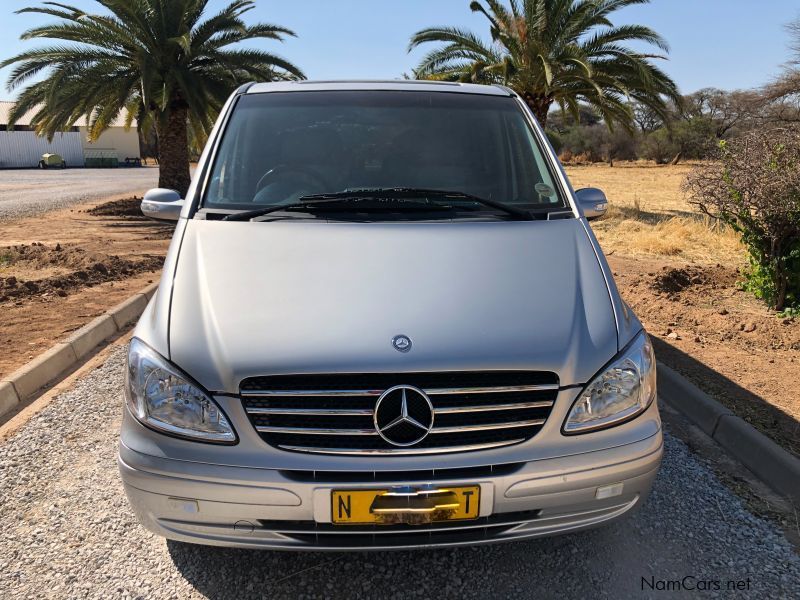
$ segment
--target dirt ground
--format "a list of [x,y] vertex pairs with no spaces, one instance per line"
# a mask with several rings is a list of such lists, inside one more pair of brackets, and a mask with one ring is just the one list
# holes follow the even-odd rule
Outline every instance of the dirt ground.
[[[622,164],[611,168],[605,165],[567,168],[574,187],[595,186],[605,190],[612,204],[610,214],[592,225],[611,263],[620,291],[654,337],[658,358],[696,382],[699,386],[788,449],[800,455],[800,398],[790,390],[793,382],[800,381],[800,320],[780,318],[739,288],[745,253],[733,234],[697,215],[679,189],[690,166],[661,166]],[[172,230],[141,217],[137,200],[119,200],[86,204],[36,217],[0,224],[0,376],[9,373],[98,315],[156,279]]]
[[140,199],[120,199],[99,204],[95,201],[41,215],[0,224],[0,367],[0,376],[8,374],[86,323],[157,279],[171,234],[171,227],[158,224],[141,216],[137,207]]

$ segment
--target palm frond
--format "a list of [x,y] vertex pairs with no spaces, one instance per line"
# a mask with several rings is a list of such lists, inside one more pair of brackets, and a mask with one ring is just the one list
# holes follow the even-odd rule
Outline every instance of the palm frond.
[[[667,111],[666,101],[679,101],[680,95],[674,82],[650,61],[664,58],[669,49],[667,41],[651,28],[639,24],[614,26],[611,18],[615,12],[628,6],[647,4],[650,0],[474,0],[469,7],[487,17],[492,44],[486,45],[480,36],[467,30],[445,27],[423,29],[411,37],[409,50],[428,44],[437,44],[421,60],[415,72],[422,76],[488,82],[501,80],[532,102],[542,120],[546,119],[546,107],[553,103],[571,111],[577,110],[581,103],[595,107],[611,126],[616,122],[628,127],[633,119],[626,102],[630,98],[638,98],[658,112]],[[626,45],[632,43],[651,45],[665,54],[637,51]]]
[[[57,42],[20,53],[0,63],[4,67],[12,67],[7,84],[10,90],[29,84],[19,97],[28,111],[34,98],[52,108],[36,120],[47,132],[68,127],[83,114],[94,115],[91,130],[99,132],[129,104],[137,103],[147,111],[167,111],[171,101],[169,95],[180,90],[181,100],[190,107],[190,116],[198,125],[214,121],[213,109],[218,109],[233,89],[248,79],[304,78],[303,72],[287,59],[262,50],[226,48],[251,39],[282,40],[284,36],[295,36],[293,31],[277,25],[260,23],[246,24],[241,17],[255,6],[252,0],[235,0],[203,21],[209,0],[95,0],[109,12],[96,15],[67,4],[47,2],[17,12],[55,17],[56,21],[34,27],[22,34],[22,39],[52,40]],[[44,80],[33,84],[29,81],[44,75]]]

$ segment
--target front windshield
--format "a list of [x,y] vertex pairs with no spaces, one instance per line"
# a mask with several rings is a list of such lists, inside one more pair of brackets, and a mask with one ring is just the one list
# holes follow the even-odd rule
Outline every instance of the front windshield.
[[381,188],[421,188],[459,192],[528,209],[562,209],[566,206],[555,185],[541,149],[517,102],[511,97],[457,93],[405,91],[316,91],[268,93],[245,95],[238,100],[224,134],[211,174],[204,202],[206,208],[253,210],[263,206],[286,204],[308,195]]

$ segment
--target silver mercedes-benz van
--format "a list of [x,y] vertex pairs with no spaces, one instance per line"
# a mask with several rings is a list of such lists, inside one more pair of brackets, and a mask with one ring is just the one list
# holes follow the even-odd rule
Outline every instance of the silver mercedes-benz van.
[[450,83],[395,81],[250,84],[239,89],[225,105],[184,198],[169,190],[152,190],[141,204],[146,215],[177,222],[158,291],[137,325],[128,355],[119,465],[127,496],[144,527],[170,539],[204,544],[281,549],[387,549],[476,544],[572,532],[616,520],[645,501],[662,457],[662,431],[656,403],[655,364],[650,340],[620,295],[587,219],[605,212],[606,198],[596,188],[573,191],[542,130],[522,100],[508,88]]

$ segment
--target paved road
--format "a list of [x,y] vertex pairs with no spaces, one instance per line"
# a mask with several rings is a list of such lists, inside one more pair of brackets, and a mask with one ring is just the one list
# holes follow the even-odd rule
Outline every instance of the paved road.
[[79,202],[132,192],[143,192],[158,185],[158,169],[154,167],[126,169],[113,169],[19,170],[0,170],[0,221],[32,215],[68,206]]
[[[678,441],[668,435],[665,461],[652,496],[642,510],[623,523],[581,534],[505,545],[438,551],[385,553],[303,554],[218,549],[169,543],[143,530],[134,519],[124,497],[115,464],[115,444],[121,413],[122,349],[117,349],[108,361],[62,395],[0,447],[0,595],[4,598],[241,598],[245,597],[480,598],[663,597],[795,598],[800,585],[800,560],[777,528],[749,513],[741,502]],[[695,589],[681,593],[658,591],[676,585],[675,580]],[[747,589],[726,591],[728,581]]]

